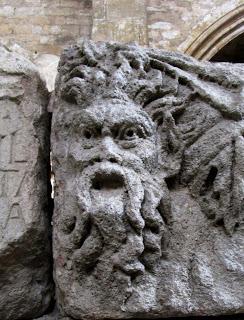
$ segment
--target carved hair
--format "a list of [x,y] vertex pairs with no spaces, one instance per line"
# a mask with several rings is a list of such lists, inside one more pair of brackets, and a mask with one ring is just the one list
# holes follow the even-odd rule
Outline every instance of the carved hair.
[[[220,66],[216,73],[216,65],[213,69],[209,63],[210,70],[206,71],[206,66],[189,57],[176,54],[175,55],[165,52],[153,49],[139,49],[138,46],[114,43],[96,43],[89,41],[84,41],[68,48],[64,51],[61,57],[58,69],[59,73],[56,83],[56,92],[60,92],[63,98],[82,106],[88,102],[99,96],[103,98],[115,98],[123,100],[132,100],[143,107],[147,107],[148,104],[155,109],[158,106],[177,106],[186,104],[192,95],[198,95],[206,100],[211,101],[212,106],[218,110],[224,115],[236,120],[240,120],[243,115],[243,111],[230,96],[224,102],[221,88],[225,89],[226,96],[226,88],[232,93],[239,93],[243,85],[243,81],[236,75],[234,71],[224,72],[224,69]],[[217,85],[220,91],[217,93],[212,91],[210,86],[206,86],[206,83]],[[184,95],[181,86],[189,88]],[[211,75],[211,67],[214,71],[214,76]]]
[[[158,126],[158,130],[161,140],[162,157],[166,161],[162,164],[168,172],[167,177],[174,177],[178,175],[177,181],[188,186],[193,196],[198,199],[203,211],[208,215],[210,211],[214,212],[211,218],[217,223],[223,223],[230,234],[240,223],[243,204],[241,199],[243,196],[238,185],[238,179],[234,178],[236,172],[241,169],[240,159],[236,156],[240,147],[238,142],[244,131],[242,122],[244,110],[241,95],[243,88],[243,80],[237,67],[231,67],[227,64],[223,65],[202,64],[191,58],[176,53],[174,54],[154,49],[141,49],[133,45],[129,45],[113,43],[94,43],[89,41],[76,44],[63,52],[59,65],[59,75],[56,81],[56,95],[80,108],[84,108],[96,100],[103,99],[118,99],[122,101],[132,101],[146,110]],[[223,163],[219,155],[223,149],[229,147],[228,160]],[[228,205],[221,197],[221,192],[225,195],[230,193]],[[233,173],[233,178],[226,178],[228,169]],[[225,184],[220,186],[221,174]],[[210,149],[205,149],[208,144],[212,145]]]

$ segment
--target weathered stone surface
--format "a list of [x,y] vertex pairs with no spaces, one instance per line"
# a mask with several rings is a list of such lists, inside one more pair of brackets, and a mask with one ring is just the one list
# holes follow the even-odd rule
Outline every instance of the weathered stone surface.
[[46,53],[59,55],[64,46],[68,44],[75,39],[81,37],[85,38],[90,37],[92,22],[92,0],[64,0],[60,1],[40,0],[24,0],[21,2],[18,0],[1,0],[0,13],[0,37],[5,40],[12,40],[29,51],[36,54],[41,54]]
[[36,317],[35,320],[70,320],[68,319],[62,319],[56,307],[55,307],[53,311],[50,313],[46,314],[41,317],[37,319]]
[[201,63],[183,55],[129,45],[84,42],[65,50],[61,58],[55,92],[52,137],[53,164],[56,182],[53,243],[54,255],[54,271],[58,304],[62,314],[75,319],[88,319],[145,318],[194,315],[210,315],[240,313],[244,311],[244,228],[243,224],[244,160],[243,83],[243,73],[240,67],[233,67],[227,64]]
[[34,65],[23,57],[0,46],[0,319],[4,320],[25,319],[30,319],[42,314],[47,309],[51,297],[50,272],[50,224],[48,215],[49,133],[49,126],[50,120],[47,111],[48,94],[42,82]]
[[[244,314],[233,314],[235,315],[230,315],[222,316],[224,315],[218,316],[210,316],[191,317],[170,317],[170,320],[211,320],[243,320],[243,318]],[[52,314],[50,315],[41,317],[35,320],[71,320],[74,318],[67,317],[63,317],[59,315]],[[137,320],[139,320],[138,318]]]
[[141,45],[148,45],[147,32],[147,26],[146,5],[145,0],[126,0],[122,1],[116,0],[110,0],[106,1],[102,0],[93,0],[93,21],[92,26],[91,39],[95,41],[117,41],[125,43],[134,42],[135,41]]

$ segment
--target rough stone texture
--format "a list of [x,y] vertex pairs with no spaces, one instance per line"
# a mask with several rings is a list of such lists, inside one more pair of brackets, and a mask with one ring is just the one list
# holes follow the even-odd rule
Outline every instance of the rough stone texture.
[[68,320],[66,319],[62,319],[60,316],[58,311],[56,307],[55,307],[53,311],[51,313],[43,315],[43,316],[37,319],[36,317],[35,320]]
[[10,51],[22,56],[31,61],[37,68],[40,75],[40,76],[45,83],[48,91],[51,92],[54,90],[55,79],[57,74],[57,68],[59,60],[59,56],[50,54],[40,54],[36,55],[20,46],[16,43],[10,40],[3,39],[1,40],[0,41],[0,46],[6,47]]
[[[219,316],[211,317],[213,316],[199,317],[170,317],[170,320],[211,320],[243,320],[243,318],[244,314],[237,314],[233,315],[229,315],[223,316],[224,315]],[[74,318],[67,317],[63,317],[57,314],[51,314],[34,320],[71,320]],[[139,320],[141,319],[136,319]]]
[[141,45],[148,45],[147,34],[147,26],[145,4],[145,0],[126,0],[122,1],[118,0],[93,0],[93,15],[92,36],[91,36],[94,41],[118,41],[127,43],[128,42],[133,42],[135,41]]
[[243,91],[243,68],[226,64],[202,63],[183,55],[129,45],[86,42],[75,45],[64,51],[60,61],[53,108],[52,145],[54,174],[56,182],[53,241],[56,294],[61,314],[77,319],[90,319],[143,318],[240,313],[244,311],[244,233],[243,216],[244,152]]
[[[172,50],[181,52],[185,52],[189,45],[204,31],[226,14],[236,8],[244,4],[244,0],[211,0],[207,1],[201,0],[193,1],[195,0],[147,0],[146,4],[149,46],[168,50]],[[243,27],[240,27],[243,33]]]
[[50,246],[50,228],[48,202],[49,147],[50,121],[47,111],[48,94],[34,65],[19,54],[11,52],[4,47],[0,47],[0,190],[0,316],[0,320],[29,319],[41,315],[47,308],[51,299],[50,268],[51,259]]
[[[201,35],[233,10],[239,10],[241,17],[243,10],[244,0],[121,0],[32,0],[0,0],[0,36],[4,39],[11,39],[32,52],[55,54],[59,54],[62,48],[79,37],[105,41],[131,42],[135,41],[142,45],[170,50],[185,52],[194,41],[202,43]],[[216,51],[220,50],[225,44],[231,40],[233,35],[230,29],[234,28],[237,35],[243,32],[243,24],[234,17],[231,25],[225,24],[218,31],[221,41],[216,44]],[[222,30],[226,30],[223,36]],[[209,43],[213,39],[208,39]]]
[[[93,7],[94,13],[91,39],[96,41],[100,40],[105,41],[117,41],[126,43],[135,41],[140,44],[152,47],[181,52],[186,52],[192,43],[197,44],[203,43],[203,39],[198,37],[201,35],[215,24],[216,31],[219,36],[218,42],[210,37],[204,40],[211,43],[213,41],[212,45],[217,52],[225,45],[236,36],[243,33],[243,24],[241,18],[239,23],[237,16],[243,17],[244,0],[211,0],[207,1],[201,0],[147,0],[143,1],[93,0]],[[229,14],[236,9],[236,16],[224,23],[221,19]],[[206,44],[202,46],[207,48]]]
[[91,33],[92,17],[92,0],[38,0],[0,0],[0,37],[6,40],[12,40],[33,53],[37,54],[42,53],[59,54],[62,49],[70,42],[80,37],[89,38]]

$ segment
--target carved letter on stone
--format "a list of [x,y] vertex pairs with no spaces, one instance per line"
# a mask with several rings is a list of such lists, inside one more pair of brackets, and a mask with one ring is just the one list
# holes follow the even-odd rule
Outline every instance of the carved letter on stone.
[[53,163],[56,181],[53,243],[54,253],[54,270],[59,308],[64,315],[79,319],[153,318],[186,315],[211,315],[244,311],[244,252],[243,248],[244,172],[244,124],[242,120],[244,112],[241,97],[243,86],[240,68],[219,64],[201,63],[182,55],[128,45],[85,42],[66,49],[61,57],[55,91],[52,140]]
[[34,65],[23,57],[9,51],[3,47],[0,47],[0,188],[0,319],[7,320],[35,318],[40,315],[48,308],[51,297],[50,268],[51,253],[49,240],[50,232],[50,225],[48,215],[49,143],[49,118],[47,110],[48,95]]

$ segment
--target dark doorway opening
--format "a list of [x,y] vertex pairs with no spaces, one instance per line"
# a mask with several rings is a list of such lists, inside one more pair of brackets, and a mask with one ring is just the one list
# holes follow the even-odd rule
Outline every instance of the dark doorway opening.
[[209,60],[212,62],[223,62],[240,63],[244,63],[244,34],[241,34],[235,38],[226,45]]

